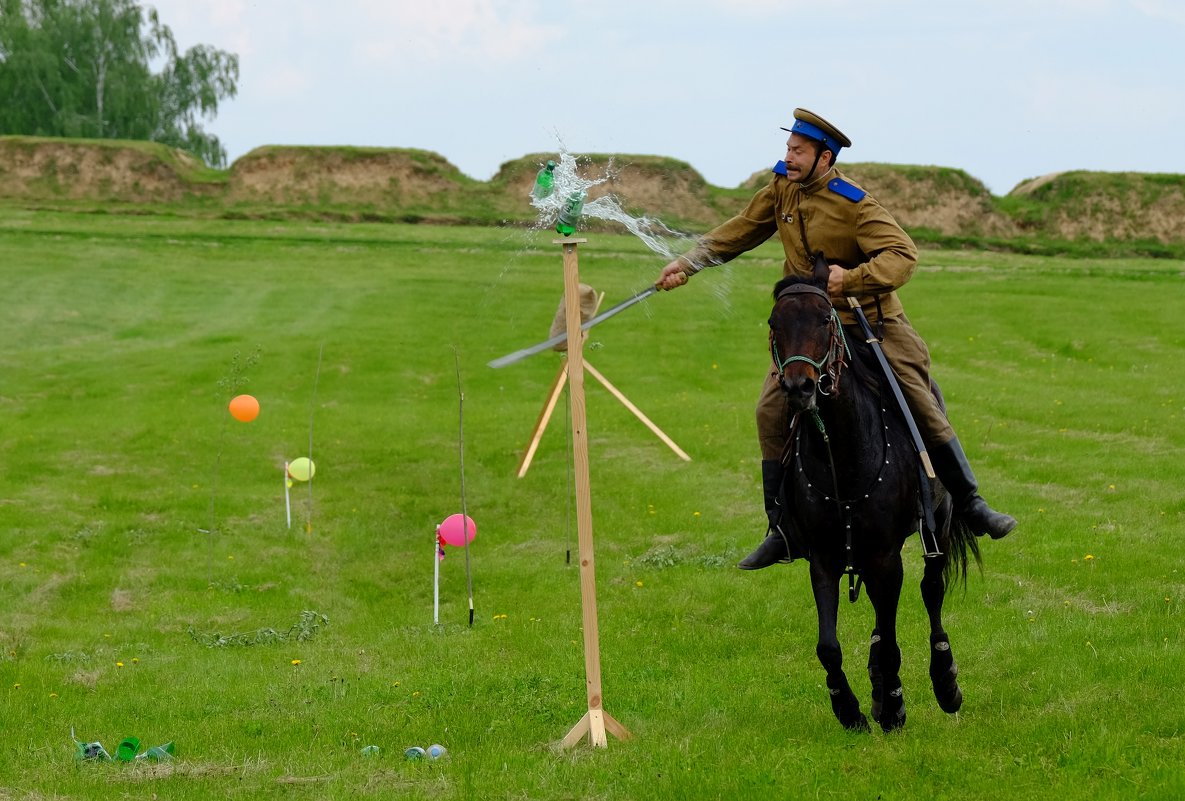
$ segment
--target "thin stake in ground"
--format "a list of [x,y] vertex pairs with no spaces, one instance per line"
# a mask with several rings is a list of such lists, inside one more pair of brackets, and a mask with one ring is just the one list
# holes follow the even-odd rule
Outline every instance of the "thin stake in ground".
[[468,618],[468,623],[471,628],[474,622],[474,598],[469,545],[468,526],[464,457],[464,394],[462,384],[458,350],[453,345],[453,351],[456,370],[458,394],[459,436],[460,499],[461,503],[462,524],[469,609]]

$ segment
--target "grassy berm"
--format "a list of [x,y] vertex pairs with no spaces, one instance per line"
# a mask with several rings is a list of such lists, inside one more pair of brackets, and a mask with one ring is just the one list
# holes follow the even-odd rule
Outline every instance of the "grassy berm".
[[[180,215],[206,218],[394,222],[511,226],[531,223],[533,209],[525,202],[539,166],[558,154],[536,153],[506,162],[487,182],[466,176],[445,158],[431,151],[397,148],[266,146],[245,154],[224,171],[207,169],[187,154],[155,143],[0,136],[0,204],[21,208]],[[915,239],[930,246],[1052,255],[1185,258],[1185,175],[1076,171],[1027,179],[1002,197],[992,195],[981,181],[957,167],[854,163],[843,161],[839,167],[886,205]],[[754,173],[732,189],[712,186],[687,162],[653,155],[591,154],[579,158],[582,176],[600,181],[589,196],[611,193],[629,213],[659,218],[682,231],[701,233],[741,210],[756,187],[769,180],[776,153],[754,156]]]
[[[8,211],[0,212],[0,261],[5,313],[0,316],[0,719],[0,799],[221,798],[446,799],[1179,799],[1185,792],[1181,682],[1183,654],[1180,455],[1185,445],[1185,306],[1180,265],[1160,259],[1100,260],[924,249],[921,270],[903,294],[914,323],[928,339],[953,418],[991,502],[1021,519],[1014,535],[984,545],[984,566],[948,596],[947,619],[966,701],[959,715],[941,713],[929,691],[927,626],[918,591],[921,550],[909,541],[901,623],[908,724],[896,735],[846,733],[832,717],[815,651],[815,614],[803,563],[744,574],[732,566],[763,534],[752,407],[767,363],[765,321],[781,257],[766,247],[593,329],[586,358],[693,458],[684,463],[595,381],[586,387],[604,707],[636,736],[603,749],[555,747],[587,710],[567,412],[560,404],[525,478],[515,472],[562,359],[551,351],[498,371],[486,362],[546,337],[562,288],[561,254],[550,233],[522,229]],[[649,283],[663,262],[624,235],[589,232],[579,252],[582,278],[615,302]],[[870,607],[865,598],[840,612],[848,673],[866,707]],[[464,505],[479,527],[468,554],[451,547],[440,567],[440,625],[433,625],[434,527]],[[75,760],[77,741],[176,746],[172,761],[126,764]],[[286,523],[283,463],[312,453],[316,476],[291,488],[292,525]],[[245,391],[262,405],[253,423],[232,420],[226,404]],[[438,743],[449,749],[443,760],[405,761],[404,749]],[[470,627],[466,566],[471,572],[475,617]]]

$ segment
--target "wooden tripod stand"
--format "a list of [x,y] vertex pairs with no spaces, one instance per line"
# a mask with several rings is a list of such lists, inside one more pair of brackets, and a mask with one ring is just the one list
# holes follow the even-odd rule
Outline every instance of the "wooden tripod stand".
[[[518,467],[517,477],[522,479],[526,475],[563,390],[569,378],[569,371],[572,361],[569,356],[560,366],[534,428],[530,441]],[[678,456],[685,461],[690,461],[691,457],[684,451],[599,371],[586,360],[582,360],[584,369]],[[603,293],[598,297],[596,306],[598,310],[604,297]],[[582,347],[586,332],[581,331],[579,335]]]

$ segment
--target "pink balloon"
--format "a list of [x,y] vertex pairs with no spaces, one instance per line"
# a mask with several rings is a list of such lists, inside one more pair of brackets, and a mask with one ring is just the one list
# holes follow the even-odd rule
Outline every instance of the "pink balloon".
[[437,528],[437,533],[445,544],[456,547],[462,547],[468,542],[472,542],[476,534],[476,525],[472,518],[458,514],[453,514],[445,519]]

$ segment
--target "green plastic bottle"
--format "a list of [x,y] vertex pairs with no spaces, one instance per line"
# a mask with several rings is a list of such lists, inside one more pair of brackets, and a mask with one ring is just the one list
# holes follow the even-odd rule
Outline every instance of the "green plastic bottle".
[[560,235],[569,236],[575,233],[577,225],[582,214],[586,193],[583,189],[572,193],[568,198],[557,220],[556,230]]
[[534,185],[531,191],[532,198],[536,200],[543,200],[552,194],[554,190],[554,171],[557,164],[552,160],[548,160],[545,166],[541,168],[537,174]]

